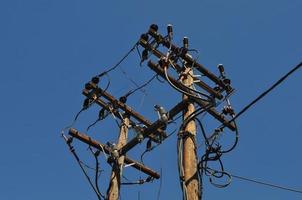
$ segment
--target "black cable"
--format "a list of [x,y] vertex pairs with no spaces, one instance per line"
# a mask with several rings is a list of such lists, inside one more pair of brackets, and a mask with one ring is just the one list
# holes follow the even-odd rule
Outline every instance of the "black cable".
[[[242,111],[238,112],[236,116],[232,118],[229,122],[231,122],[238,118],[252,106],[260,100],[275,88],[291,75],[293,73],[301,67],[302,67],[302,62],[301,62],[292,69],[286,74],[273,84],[272,86],[262,93],[255,99],[241,110]],[[222,126],[225,127],[225,125]]]
[[[106,86],[104,90],[101,90],[101,92],[97,94],[96,98],[95,98],[91,100],[91,97],[88,97],[84,102],[83,108],[78,112],[72,124],[64,129],[72,127],[73,125],[76,121],[79,116],[82,112],[83,111],[89,108],[100,96],[107,91],[111,83],[111,82],[110,78],[108,74],[106,74],[106,75],[108,79],[108,81]],[[86,102],[88,102],[86,106],[85,103],[86,100],[89,100]],[[90,127],[89,127],[87,131],[88,131]],[[95,123],[97,123],[96,121]]]
[[94,153],[92,149],[89,145],[89,148],[95,159],[96,166],[95,169],[96,167],[95,174],[95,187],[97,191],[102,197],[103,198],[105,199],[105,197],[100,191],[98,183],[99,173],[99,163],[98,156],[100,152],[99,151],[95,152]]
[[82,161],[80,161],[82,165],[86,167],[86,168],[91,170],[95,171],[97,170],[93,167],[89,166],[89,165]]
[[73,126],[77,120],[80,114],[86,109],[88,108],[83,107],[75,116],[75,117],[72,123],[71,124],[67,126],[62,129],[61,134],[64,134],[65,131]]
[[[229,186],[232,180],[232,176],[228,173],[224,171],[219,171],[215,170],[214,173],[213,172],[209,179],[211,184],[215,186],[216,187],[220,188],[224,188],[228,186],[228,184]],[[213,177],[215,177],[215,173],[217,173],[221,174],[221,177],[218,178],[222,178],[223,176],[227,176],[228,180],[227,179],[227,183],[223,184],[219,184],[214,182],[212,178]]]
[[120,60],[113,66],[107,70],[103,72],[96,76],[100,77],[104,75],[109,73],[110,72],[114,70],[128,57],[133,50],[137,47],[138,43],[134,43],[136,44],[126,53],[124,57]]
[[119,68],[122,73],[126,78],[127,79],[133,84],[137,87],[139,87],[139,86],[134,79],[132,79],[122,67],[119,67]]
[[239,138],[239,133],[238,128],[236,122],[237,121],[232,121],[234,122],[235,130],[235,141],[233,145],[234,146],[232,146],[227,150],[221,151],[221,153],[227,153],[231,151],[237,146]]
[[76,153],[74,148],[71,144],[71,142],[72,140],[67,138],[63,133],[62,136],[68,146],[70,151],[76,160],[81,169],[89,183],[89,184],[92,188],[97,196],[98,200],[102,200],[102,198],[101,194],[99,194],[97,190],[93,184],[85,169],[83,167],[81,163],[81,161]]
[[[179,92],[188,96],[192,98],[201,100],[206,101],[210,101],[206,99],[203,99],[197,96],[187,92],[179,88],[173,84],[169,78],[167,71],[167,67],[164,67],[164,69],[165,77],[170,86]],[[189,89],[189,87],[182,85],[186,88]],[[206,97],[209,97],[207,94]],[[191,88],[190,90],[192,90]]]
[[180,131],[184,131],[183,130],[187,125],[190,121],[194,120],[197,116],[203,113],[208,111],[213,105],[210,103],[204,108],[200,107],[193,112],[188,116],[187,117],[182,124],[179,129]]
[[96,125],[97,123],[98,122],[103,120],[109,115],[109,111],[108,113],[105,108],[102,108],[99,112],[98,118],[91,124],[87,127],[86,131],[88,132],[90,128]]
[[[182,84],[184,87],[192,92],[194,92],[205,97],[209,99],[214,99],[208,95],[201,92],[195,89],[188,87],[183,84]],[[188,75],[192,77],[193,80],[194,78],[194,76],[192,74],[188,73]],[[175,68],[174,64],[170,61],[172,60],[169,60],[170,64]],[[169,79],[169,76],[165,76],[168,77]]]
[[[102,92],[98,93],[97,97],[90,102],[86,109],[92,105],[101,95],[102,97],[102,94],[106,92],[111,84],[111,80],[108,74],[106,74],[106,75],[108,79],[107,85],[106,86],[104,90],[102,88],[101,91]],[[98,86],[97,89],[99,88]]]
[[236,175],[232,174],[229,174],[233,177],[241,180],[252,182],[254,183],[263,185],[268,186],[275,188],[276,188],[289,191],[292,192],[298,193],[302,194],[302,190],[293,189],[288,187],[278,185],[270,183],[265,182],[252,179]]
[[[183,160],[182,149],[182,141],[184,136],[183,134],[179,134],[177,142],[178,161],[178,169],[180,176],[180,182],[181,188],[183,192],[183,199],[187,199],[187,195],[186,186],[183,179],[183,169],[182,164]],[[191,121],[197,118],[197,116],[204,112],[205,112],[213,106],[209,103],[205,108],[200,107],[193,112],[188,116],[187,117],[181,125],[179,133],[182,133],[184,129],[190,121]]]
[[206,145],[210,145],[208,140],[208,136],[207,138],[206,133],[201,121],[197,118],[194,119],[198,122],[198,123],[200,127],[201,131],[205,141]]
[[96,120],[91,124],[87,127],[86,131],[88,132],[90,128],[96,125],[97,123],[98,122],[102,120],[99,118]]
[[140,86],[139,86],[135,89],[134,90],[130,90],[126,95],[124,95],[126,98],[133,94],[137,91],[140,90],[145,87],[153,81],[157,76],[157,74],[153,76],[150,78],[150,79]]

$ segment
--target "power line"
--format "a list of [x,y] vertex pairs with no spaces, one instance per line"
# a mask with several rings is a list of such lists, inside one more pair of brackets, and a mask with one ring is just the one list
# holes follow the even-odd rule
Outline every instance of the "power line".
[[[286,74],[273,84],[272,86],[262,93],[255,99],[241,110],[236,116],[229,121],[230,122],[231,122],[238,118],[251,107],[255,104],[260,100],[274,89],[284,81],[293,73],[299,69],[301,66],[302,68],[302,62],[301,62],[292,69]],[[225,126],[224,124],[223,127]]]
[[131,95],[137,91],[140,90],[145,87],[153,81],[157,76],[157,74],[153,76],[150,78],[150,79],[140,86],[136,84],[137,86],[137,88],[133,90],[130,90],[125,96],[127,97]]
[[137,43],[135,43],[135,44],[124,56],[124,58],[123,56],[121,60],[120,60],[113,66],[107,70],[96,76],[100,77],[112,71],[113,70],[114,70],[128,57],[133,50],[135,50],[136,46],[137,48]]
[[302,190],[293,189],[285,186],[282,186],[270,183],[265,182],[252,179],[236,175],[232,174],[231,175],[232,177],[242,180],[252,182],[254,183],[263,185],[268,186],[275,188],[276,188],[289,191],[292,192],[298,193],[302,194]]
[[70,151],[76,160],[78,164],[86,178],[89,183],[89,184],[95,193],[98,199],[98,200],[102,200],[102,198],[105,199],[105,198],[93,184],[89,176],[86,171],[83,167],[82,162],[75,151],[74,147],[71,145],[72,139],[68,139],[63,133],[62,136],[68,146]]

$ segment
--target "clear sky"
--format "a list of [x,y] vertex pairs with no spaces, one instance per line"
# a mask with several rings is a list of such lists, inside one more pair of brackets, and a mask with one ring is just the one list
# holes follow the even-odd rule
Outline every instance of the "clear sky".
[[[302,60],[301,28],[301,0],[250,0],[141,1],[61,0],[1,0],[0,5],[0,88],[2,92],[0,108],[0,159],[0,199],[4,200],[97,199],[60,136],[60,130],[71,122],[75,114],[81,107],[83,99],[81,91],[85,83],[94,75],[101,72],[116,63],[132,46],[138,39],[141,33],[146,32],[151,23],[158,24],[161,32],[165,33],[167,23],[174,25],[175,42],[181,44],[182,36],[189,36],[191,47],[199,50],[199,61],[216,73],[216,64],[223,63],[236,91],[231,100],[235,110],[239,110],[291,68]],[[302,189],[301,130],[301,108],[299,104],[302,100],[301,88],[302,74],[300,70],[241,117],[238,121],[240,136],[239,144],[235,150],[223,157],[225,169],[234,174],[298,189]],[[292,200],[301,199],[302,195],[288,192],[234,179],[229,187],[222,189],[214,188],[205,177],[204,182],[203,199],[209,200],[220,199],[257,199]],[[176,135],[145,157],[145,164],[159,172],[162,167],[162,176],[161,199],[181,199],[181,194],[176,165]],[[155,121],[157,116],[152,107],[156,102],[168,108],[180,101],[181,96],[166,85],[156,81],[146,88],[149,95],[145,97],[139,92],[130,99],[129,103],[149,119]],[[156,199],[161,182],[156,181],[140,186],[122,186],[122,199],[134,199],[151,200]],[[135,52],[121,65],[130,77],[141,84],[153,74],[145,65],[139,67],[139,58]],[[90,135],[104,142],[116,140],[118,130],[111,117],[89,130]],[[110,75],[112,83],[108,91],[118,96],[136,87],[118,70]],[[97,116],[98,108],[95,106],[80,116],[76,126],[79,130],[84,130]],[[82,159],[93,166],[93,159],[84,145],[76,142],[74,144]],[[145,175],[126,167],[125,176],[136,179]],[[131,156],[139,160],[139,156],[144,149],[143,144],[130,151]],[[100,180],[100,186],[103,192],[107,189],[108,182],[105,171]],[[205,125],[209,131],[215,128],[214,119]],[[102,160],[102,170],[109,171],[108,165]]]

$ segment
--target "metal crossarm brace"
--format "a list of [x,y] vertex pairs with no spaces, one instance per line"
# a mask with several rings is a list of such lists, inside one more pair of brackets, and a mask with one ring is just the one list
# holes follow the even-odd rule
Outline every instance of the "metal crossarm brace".
[[[80,132],[73,128],[72,127],[69,131],[69,135],[101,151],[109,155],[113,152],[112,151],[108,146],[98,142],[90,137]],[[134,160],[130,158],[125,156],[124,161],[125,163],[138,170],[143,172],[148,175],[154,177],[152,178],[159,179],[160,177],[160,175],[156,172],[149,168],[145,166],[141,163]]]

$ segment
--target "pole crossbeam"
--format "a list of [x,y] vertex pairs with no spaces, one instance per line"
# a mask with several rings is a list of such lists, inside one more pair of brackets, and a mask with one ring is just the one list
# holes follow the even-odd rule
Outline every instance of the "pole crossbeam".
[[[167,126],[167,122],[163,121],[160,119],[156,121],[152,124],[152,125],[144,129],[139,137],[136,137],[131,140],[123,147],[119,150],[121,156],[125,154],[131,149],[138,144],[141,143],[143,139],[147,137],[153,132],[157,129],[165,126],[166,124]],[[168,120],[172,120],[177,114],[184,110],[185,106],[188,104],[189,100],[183,100],[175,106],[167,113],[168,119]]]
[[202,65],[201,64],[196,62],[192,57],[192,56],[187,53],[183,54],[180,54],[178,53],[181,52],[179,47],[176,46],[166,39],[154,29],[150,28],[148,31],[148,34],[154,38],[157,42],[158,43],[162,44],[166,47],[172,50],[175,54],[178,54],[188,63],[186,64],[195,68],[214,82],[225,90],[230,93],[233,90],[230,85],[226,84],[219,78],[208,70]]
[[[92,139],[92,138],[85,134],[81,133],[77,130],[73,128],[72,127],[69,131],[69,135],[101,151],[109,155],[110,155],[113,153],[111,148],[106,145],[101,143],[97,141]],[[124,158],[125,165],[126,164],[152,177],[159,180],[160,176],[158,173],[147,167],[141,163],[130,158],[126,156]]]
[[[114,98],[112,95],[98,87],[97,85],[91,82],[89,83],[93,89],[92,91],[88,91],[87,89],[84,89],[82,93],[87,97],[90,98],[95,98],[96,96],[96,100],[97,104],[101,106],[107,110],[110,111],[110,106],[100,99],[100,97],[103,97],[109,101],[112,105],[116,106],[122,110],[127,114],[146,126],[151,126],[152,123],[144,117],[129,106]],[[157,143],[161,143],[161,138],[166,138],[166,134],[162,129],[158,128],[148,136],[151,140]]]
[[[195,84],[205,90],[212,95],[220,100],[223,98],[223,95],[209,86],[204,82],[196,77],[194,77],[194,80]],[[139,43],[141,46],[149,51],[151,51],[156,57],[160,58],[160,59],[165,57],[165,55],[161,52],[155,48],[145,40],[141,38],[139,42]],[[183,67],[179,66],[178,64],[171,60],[168,61],[171,62],[176,69],[178,73],[182,72],[184,70]]]
[[[234,122],[230,122],[221,114],[216,111],[214,107],[211,107],[206,110],[206,111],[222,123],[231,130],[233,131],[236,130],[236,126],[235,126]],[[149,61],[148,64],[149,67],[159,75],[163,78],[166,79],[166,77],[164,73],[164,69],[158,64],[156,64],[151,61]],[[172,77],[170,76],[168,76],[169,80],[176,86],[180,88],[186,92],[193,94],[192,92],[185,87],[179,82]],[[199,99],[192,98],[193,102],[194,101],[200,106],[204,108],[210,107],[209,106],[210,103]]]

